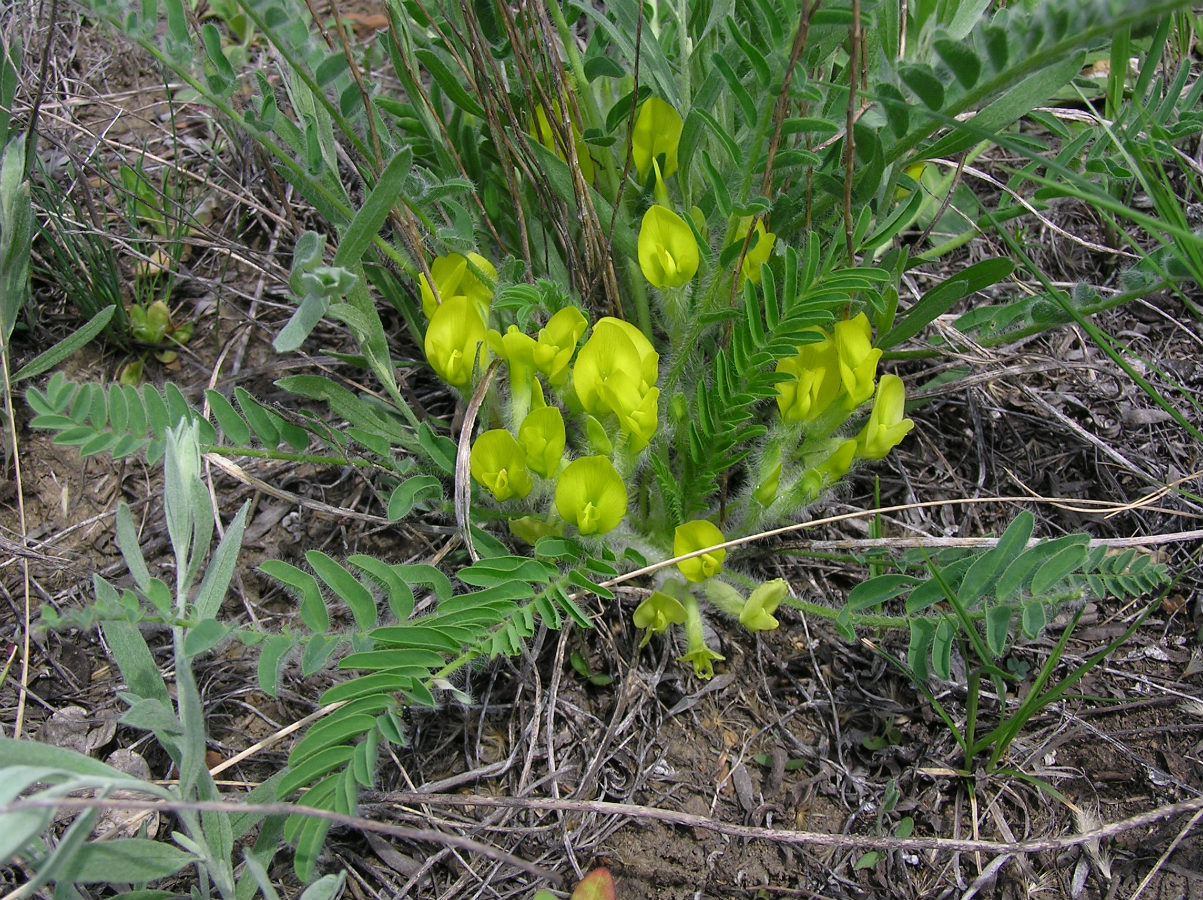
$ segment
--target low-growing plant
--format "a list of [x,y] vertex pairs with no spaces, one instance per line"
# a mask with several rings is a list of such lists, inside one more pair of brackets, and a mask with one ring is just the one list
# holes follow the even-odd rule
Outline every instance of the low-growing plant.
[[[190,340],[195,323],[174,318],[171,305],[176,276],[193,224],[185,211],[186,200],[176,182],[180,176],[169,173],[155,178],[140,163],[121,165],[107,197],[89,184],[84,167],[73,167],[70,187],[64,187],[43,168],[33,190],[38,226],[34,241],[34,277],[61,290],[80,313],[90,320],[99,315],[110,315],[107,338],[135,357],[123,366],[119,381],[133,385],[141,383],[145,361],[152,356],[166,365],[178,358],[177,348]],[[113,233],[122,232],[121,252]]]
[[[149,731],[171,760],[179,781],[170,787],[137,778],[71,750],[0,737],[0,755],[5,765],[0,807],[20,798],[53,801],[83,790],[104,793],[123,790],[166,801],[215,801],[223,799],[206,767],[206,726],[204,710],[192,668],[197,655],[212,646],[215,618],[231,581],[249,507],[245,504],[227,526],[224,536],[206,564],[215,523],[209,495],[201,481],[196,422],[187,422],[164,432],[164,516],[174,561],[174,585],[152,574],[142,554],[130,509],[122,502],[117,511],[117,541],[135,586],[120,591],[99,575],[94,576],[95,609],[107,645],[125,683],[123,724]],[[177,810],[179,826],[171,844],[145,836],[92,835],[99,811],[95,806],[82,811],[59,836],[50,836],[54,804],[0,813],[1,857],[15,860],[30,872],[26,895],[49,883],[63,896],[70,885],[89,883],[124,883],[143,886],[193,866],[196,896],[250,897],[258,890],[275,897],[265,871],[278,849],[279,821],[265,823],[262,816],[215,811]],[[169,687],[138,625],[152,621],[171,628],[175,688]],[[234,842],[262,823],[258,841],[244,850],[240,877],[235,876]],[[313,899],[333,897],[340,891],[343,875],[324,877]],[[278,774],[246,794],[248,802],[271,800]]]
[[[968,265],[904,305],[903,279],[917,263],[903,235],[927,205],[923,161],[955,156],[997,135],[1073,80],[1089,48],[1104,47],[1112,32],[1182,5],[1088,0],[984,14],[985,4],[916,3],[904,18],[893,5],[746,0],[731,4],[457,4],[390,1],[390,28],[378,41],[402,89],[372,79],[343,33],[332,50],[292,0],[242,0],[238,6],[273,54],[254,74],[237,69],[215,22],[192,28],[180,0],[157,9],[121,0],[87,3],[181,79],[226,127],[251,135],[323,224],[296,237],[289,286],[297,309],[273,342],[279,352],[299,350],[323,318],[345,325],[359,352],[345,361],[378,379],[381,391],[360,395],[323,374],[289,375],[276,383],[302,402],[323,403],[328,411],[296,414],[265,406],[244,390],[206,393],[214,426],[175,388],[77,386],[58,376],[28,396],[41,426],[87,453],[164,455],[176,423],[190,423],[204,452],[295,458],[370,469],[389,520],[420,510],[455,516],[467,552],[451,580],[443,570],[360,555],[341,561],[309,548],[304,567],[268,560],[261,570],[297,597],[301,623],[260,640],[260,685],[274,693],[280,664],[296,648],[304,676],[335,658],[352,676],[320,697],[335,709],[296,744],[276,791],[308,805],[351,813],[360,788],[372,785],[379,744],[403,742],[402,705],[436,705],[466,664],[519,651],[538,624],[592,626],[589,596],[614,600],[606,580],[635,567],[662,563],[631,620],[645,635],[671,634],[683,663],[705,678],[724,657],[707,641],[704,615],[754,633],[774,629],[789,585],[741,574],[722,544],[798,518],[855,467],[885,458],[910,432],[903,379],[878,369],[882,359],[970,294],[1004,283],[1015,265],[1003,257]],[[1023,601],[1023,627],[1060,589],[1045,561],[984,613],[984,643],[975,606],[1031,551],[1010,540],[969,576],[941,564],[929,574],[951,611],[891,618],[856,610],[882,602],[877,578],[853,598],[839,625],[901,625],[924,660],[947,622],[990,669],[1015,626],[997,610]],[[415,410],[398,367],[415,368],[386,332],[371,289],[395,306],[427,365],[465,410],[460,430]],[[283,827],[302,877],[310,876],[329,823],[296,815]],[[197,653],[244,632],[218,621],[213,609],[189,626]],[[975,726],[959,733],[968,757],[1005,748],[1015,734],[997,733],[984,746]],[[140,616],[108,594],[87,615],[105,622]],[[1072,573],[1089,580],[1111,563],[1073,552]],[[1112,574],[1138,577],[1132,558]],[[964,321],[972,337],[994,326]]]
[[[1079,682],[1135,632],[1149,610],[1134,619],[1123,632],[1070,671],[1061,672],[1062,658],[1089,598],[1136,597],[1160,589],[1168,578],[1167,567],[1133,548],[1110,553],[1105,545],[1091,546],[1087,534],[1071,534],[1043,541],[1031,541],[1035,517],[1024,511],[1015,518],[994,546],[984,551],[946,551],[935,556],[915,555],[907,567],[921,571],[883,574],[856,585],[836,620],[837,627],[851,640],[855,613],[902,600],[909,642],[905,660],[885,656],[916,685],[948,728],[962,753],[965,774],[998,772],[1010,747],[1034,716],[1067,697]],[[1068,610],[1069,621],[1060,625],[1055,644],[1033,676],[1007,663],[1017,641],[1042,638],[1053,616]],[[963,721],[928,687],[932,676],[945,683],[953,678],[954,658],[964,666],[966,701]],[[986,687],[993,687],[992,726],[987,726]]]

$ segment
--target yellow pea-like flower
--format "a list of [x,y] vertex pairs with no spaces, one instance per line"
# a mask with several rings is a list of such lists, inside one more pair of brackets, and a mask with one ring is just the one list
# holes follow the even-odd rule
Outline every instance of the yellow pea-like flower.
[[852,319],[838,322],[834,326],[834,343],[836,348],[840,378],[847,396],[846,403],[848,409],[854,409],[873,396],[877,365],[882,353],[881,349],[872,347],[872,331],[868,318],[863,312]]
[[424,341],[424,349],[428,361],[438,376],[453,387],[464,388],[470,384],[474,367],[478,365],[483,366],[487,361],[486,329],[475,302],[469,296],[459,295],[446,300],[436,308],[428,325]]
[[435,258],[430,267],[430,273],[439,294],[437,301],[425,274],[419,275],[419,287],[424,315],[430,320],[440,301],[444,303],[457,296],[467,296],[477,303],[482,321],[487,320],[497,276],[496,268],[480,254],[469,252],[467,256],[455,253]]
[[780,623],[772,614],[778,607],[788,592],[788,587],[784,579],[775,579],[758,586],[747,599],[739,616],[739,621],[750,631],[764,631],[776,629]]
[[645,178],[658,158],[663,155],[664,163],[659,173],[664,179],[674,174],[678,166],[678,148],[683,127],[683,119],[676,109],[659,97],[649,97],[641,106],[632,131],[632,160],[641,178]]
[[474,479],[488,489],[499,502],[515,497],[526,497],[532,489],[532,480],[527,469],[525,452],[517,440],[505,429],[492,429],[481,434],[472,445],[470,456],[470,471]]
[[612,317],[603,317],[594,326],[591,336],[579,352],[573,368],[573,384],[576,395],[584,410],[599,418],[609,413],[618,417],[621,427],[645,445],[654,432],[658,418],[658,389],[654,387],[658,374],[659,355],[640,330],[628,322]]
[[[553,127],[543,106],[539,104],[535,109],[532,124],[532,136],[543,146],[567,162],[563,149],[556,137],[556,131]],[[592,183],[594,179],[595,169],[588,145],[582,140],[580,130],[575,122],[571,122],[571,130],[574,150],[582,175],[586,181]],[[552,113],[560,122],[560,106],[557,100],[552,102]]]
[[686,591],[683,597],[686,619],[684,624],[687,640],[687,652],[676,660],[692,664],[696,676],[704,680],[713,677],[713,663],[725,659],[722,655],[710,649],[705,641],[705,631],[697,601],[692,592]]
[[646,644],[652,633],[664,633],[672,624],[684,624],[686,617],[685,608],[681,601],[664,591],[656,590],[634,610],[632,619],[634,626],[647,630],[641,645]]
[[539,331],[534,351],[534,362],[539,371],[546,375],[550,383],[557,386],[563,382],[569,370],[569,365],[578,343],[588,326],[588,320],[576,306],[568,306],[552,315],[546,325]]
[[[707,520],[693,520],[676,527],[674,534],[673,555],[678,556],[711,547],[725,542],[725,538],[717,526]],[[701,582],[719,573],[726,555],[726,549],[717,549],[678,562],[677,567],[690,582]]]
[[827,410],[839,395],[842,385],[840,376],[838,352],[835,343],[819,329],[814,329],[825,335],[822,340],[799,346],[797,356],[778,360],[776,371],[793,377],[777,384],[777,402],[783,420],[794,422],[811,422]]
[[537,474],[547,478],[554,477],[562,461],[566,442],[566,431],[562,414],[556,406],[543,406],[528,413],[519,428],[518,441],[525,453],[527,466]]
[[555,509],[563,519],[576,526],[582,535],[603,534],[613,530],[626,515],[628,504],[626,485],[608,458],[600,456],[589,456],[576,459],[567,465],[559,475],[554,496]]
[[888,374],[881,377],[869,421],[856,439],[858,457],[872,460],[884,458],[910,432],[914,425],[913,421],[905,417],[905,389],[902,380],[894,375]]
[[771,256],[776,238],[774,233],[768,232],[762,220],[757,220],[754,229],[751,226],[751,217],[744,217],[740,222],[735,234],[736,241],[741,242],[746,238],[750,230],[754,233],[752,240],[741,267],[741,277],[749,280],[753,284],[759,284],[761,277],[761,267]]
[[648,282],[660,289],[683,286],[694,277],[700,264],[700,254],[693,231],[683,218],[667,207],[657,204],[650,207],[643,217],[637,243],[638,259],[642,273]]

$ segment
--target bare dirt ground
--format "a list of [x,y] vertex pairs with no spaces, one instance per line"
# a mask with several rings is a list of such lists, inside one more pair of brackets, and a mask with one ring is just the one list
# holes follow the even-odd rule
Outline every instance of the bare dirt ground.
[[[1152,815],[1147,823],[1080,844],[1073,837],[1203,795],[1203,611],[1198,540],[1149,546],[1180,578],[1127,643],[1091,673],[1075,693],[1037,718],[1012,746],[1006,774],[961,776],[957,746],[924,697],[872,647],[904,655],[903,636],[867,633],[848,644],[829,623],[783,609],[781,629],[758,637],[717,630],[724,661],[707,684],[673,661],[684,649],[656,639],[641,652],[630,619],[640,587],[597,609],[596,629],[540,633],[522,656],[477,669],[459,685],[473,701],[408,713],[409,746],[382,758],[378,789],[363,798],[365,816],[473,837],[544,868],[566,888],[587,868],[606,864],[627,900],[805,897],[1203,898],[1203,838],[1197,816]],[[922,388],[947,362],[895,364],[919,399],[912,437],[884,462],[866,468],[814,515],[872,508],[877,478],[882,503],[1036,495],[1037,533],[1147,538],[1195,528],[1202,504],[1161,484],[1196,489],[1202,451],[1076,328],[1066,327],[1002,348],[970,354],[968,375],[925,393]],[[260,397],[283,398],[271,383],[287,367],[319,366],[330,376],[351,378],[328,357],[276,360],[269,339],[287,318],[285,253],[296,233],[253,152],[232,146],[221,167],[204,175],[224,199],[171,298],[177,315],[196,322],[196,334],[171,369],[148,360],[148,378],[174,380],[195,401],[205,386],[241,384]],[[241,470],[289,493],[285,500],[214,469],[208,475],[226,521],[246,498],[254,501],[239,572],[223,613],[278,629],[295,616],[290,601],[254,568],[264,558],[295,558],[300,547],[424,562],[446,550],[448,520],[379,528],[349,515],[382,512],[369,484],[343,471],[239,459]],[[86,459],[27,428],[19,427],[32,600],[66,610],[88,603],[94,571],[120,584],[125,574],[113,538],[113,510],[124,499],[141,518],[147,559],[165,562],[157,472],[136,460]],[[172,143],[153,74],[87,31],[68,28],[73,54],[61,60],[41,148],[48,154],[88,141],[96,163]],[[152,777],[169,778],[167,758],[139,732],[118,725],[120,677],[94,632],[37,631],[30,663],[26,733],[103,758],[134,751]],[[439,846],[335,829],[323,865],[347,870],[351,897],[531,897],[537,880],[514,866]],[[311,713],[334,673],[307,680],[289,666],[278,699],[256,689],[255,658],[235,643],[201,659],[199,671],[214,765]],[[863,539],[868,525],[857,519],[733,554],[726,564],[763,576],[787,578],[796,596],[837,608],[866,570],[809,542]],[[1099,324],[1194,392],[1203,384],[1199,324],[1168,293],[1107,313]],[[997,535],[1016,511],[1012,503],[948,504],[884,516],[887,537]],[[24,605],[15,484],[0,485],[0,641],[16,649]],[[1053,278],[1108,284],[1125,263],[1066,242],[1032,219],[1033,248]],[[1058,672],[1065,673],[1123,630],[1143,606],[1101,598],[1087,607]],[[79,323],[71,300],[45,280],[34,285],[40,313],[16,347],[18,363]],[[232,796],[281,767],[290,745],[283,740],[221,774]],[[131,354],[94,348],[69,363],[73,378],[111,381]],[[914,822],[914,836],[963,842],[937,847],[902,844],[867,860],[865,838],[893,836],[905,816]],[[954,267],[997,251],[979,240],[958,257],[914,274],[915,296]],[[20,660],[0,686],[0,726],[12,733]],[[1068,205],[1050,213],[1068,232],[1096,239],[1089,217]],[[1057,628],[1014,656],[1037,670],[1059,633]],[[964,684],[933,683],[939,699],[963,717]],[[306,348],[349,350],[347,338],[332,328],[319,331]],[[286,897],[300,893],[283,856],[272,874]],[[568,663],[575,653],[611,682],[593,685]],[[21,872],[0,866],[0,885],[17,886]],[[346,510],[346,516],[319,515],[310,500]],[[425,393],[417,399],[444,412],[447,398]],[[213,250],[232,243],[241,249],[235,262]],[[396,357],[415,358],[419,349],[398,343]],[[164,634],[150,636],[158,653],[170,647]]]

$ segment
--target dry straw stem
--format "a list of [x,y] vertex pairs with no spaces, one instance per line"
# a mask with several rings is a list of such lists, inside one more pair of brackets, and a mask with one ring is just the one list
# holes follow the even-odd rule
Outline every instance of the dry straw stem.
[[[1018,504],[1036,502],[1060,508],[1077,509],[1067,503],[1083,504],[1079,511],[1094,513],[1111,513],[1132,508],[1132,504],[1116,504],[1108,502],[1077,499],[1069,501],[1032,495],[1028,496],[995,496],[924,501],[850,512],[793,524],[741,537],[643,567],[601,583],[605,587],[611,587],[676,564],[684,560],[723,549],[732,549],[764,539],[819,526],[855,519],[916,509],[991,503]],[[1191,531],[1145,538],[1136,541],[1135,546],[1181,540],[1197,539],[1199,532]]]
[[1203,816],[1203,808],[1196,812],[1162,854],[1131,896],[1130,900],[1137,900],[1154,877],[1181,842],[1199,821]]
[[[16,490],[21,544],[28,542],[28,530],[24,495],[20,448],[15,418],[11,383],[10,379],[7,335],[0,333],[0,380],[3,390],[6,417],[4,430],[11,440],[11,456]],[[22,587],[21,658],[17,705],[13,733],[14,738],[21,738],[27,701],[30,670],[32,606],[32,588],[28,554],[21,554]]]
[[470,497],[471,487],[470,464],[471,441],[476,419],[492,380],[500,364],[501,359],[494,359],[477,386],[466,409],[458,438],[454,480],[454,504],[456,521],[465,546],[474,564],[481,558],[472,541],[470,515]]
[[205,453],[203,459],[238,480],[273,497],[311,510],[315,513],[336,520],[351,518],[371,524],[387,526],[395,524],[386,518],[356,511],[345,507],[338,507],[308,498],[274,486],[251,474],[228,458],[217,453]]
[[[1163,806],[1083,832],[1061,836],[1015,841],[998,841],[940,838],[909,838],[800,831],[731,824],[700,815],[633,804],[603,801],[393,792],[377,808],[386,809],[419,806],[508,808],[533,811],[595,813],[703,829],[737,838],[765,840],[781,844],[912,852],[975,852],[1012,855],[1056,851],[1110,838],[1187,813],[1203,813],[1203,796]],[[0,806],[0,815],[35,808],[83,809],[100,808],[162,812],[188,811],[262,815],[308,815],[366,832],[385,834],[408,840],[443,844],[496,859],[546,879],[556,879],[552,873],[489,845],[444,832],[396,825],[361,816],[354,816],[285,803],[255,804],[232,801],[173,801],[68,797],[18,799]]]

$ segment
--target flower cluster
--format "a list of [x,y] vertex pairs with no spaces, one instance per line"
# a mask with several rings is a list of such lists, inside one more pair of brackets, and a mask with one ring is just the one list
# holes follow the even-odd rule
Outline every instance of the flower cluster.
[[[644,631],[643,643],[677,625],[684,632],[685,650],[679,659],[707,678],[723,656],[708,646],[701,608],[703,602],[756,633],[777,628],[775,613],[789,591],[782,579],[738,589],[739,576],[724,572],[726,539],[717,516],[675,521],[638,482],[648,450],[656,439],[656,478],[664,478],[675,428],[688,419],[689,403],[675,390],[662,436],[660,358],[646,320],[643,329],[616,316],[591,319],[575,305],[556,309],[537,330],[511,323],[493,308],[498,270],[477,253],[450,253],[435,259],[418,284],[428,324],[424,345],[429,364],[444,381],[467,394],[491,358],[504,363],[503,390],[491,392],[480,413],[486,427],[471,444],[470,477],[500,505],[515,535],[532,542],[545,535],[603,536],[621,527],[676,560],[676,568],[657,576],[657,584],[634,612],[633,623]],[[875,346],[869,318],[863,313],[805,333],[794,353],[775,362],[777,418],[748,466],[749,485],[742,528],[793,512],[846,475],[857,460],[882,459],[914,426],[904,416],[905,396],[900,378],[876,373],[883,352]],[[714,299],[746,284],[760,285],[766,267],[773,268],[776,239],[762,215],[732,214],[713,254],[705,214],[672,201],[669,187],[680,166],[681,114],[661,98],[649,97],[641,104],[630,135],[630,163],[643,190],[637,208],[644,208],[636,241],[637,272],[662,301],[659,323],[677,350],[700,332],[702,314],[715,312]],[[530,137],[567,163],[575,157],[583,178],[595,185],[605,160],[591,156],[575,120],[555,104],[532,111]],[[867,420],[855,435],[845,427],[854,417]],[[713,272],[716,258],[729,269]]]
[[[628,512],[628,490],[619,468],[628,469],[655,434],[659,418],[659,356],[648,339],[635,325],[607,316],[590,325],[583,311],[571,305],[557,311],[534,336],[511,324],[504,333],[487,326],[491,308],[495,267],[475,254],[451,254],[435,259],[430,268],[433,285],[421,279],[424,308],[430,316],[424,347],[431,367],[449,385],[467,391],[474,375],[493,355],[504,362],[509,386],[508,410],[496,416],[509,427],[491,427],[476,438],[470,452],[470,475],[500,503],[531,500],[515,512],[523,534],[561,533],[569,525],[584,536],[609,533],[621,523]],[[569,451],[569,424],[587,439],[590,453],[578,456]],[[550,508],[541,518],[534,514],[536,501],[551,496]]]
[[[814,500],[820,492],[847,474],[856,459],[873,460],[884,458],[912,430],[913,422],[905,416],[905,396],[902,380],[888,373],[877,379],[877,367],[882,351],[872,346],[872,327],[863,312],[853,318],[837,322],[830,332],[819,328],[812,329],[814,340],[796,347],[796,355],[779,360],[775,370],[783,378],[777,385],[777,404],[783,426],[767,442],[753,496],[765,508],[777,503],[794,507]],[[842,437],[835,432],[872,398],[869,420],[855,437]],[[790,488],[782,488],[783,468],[795,469]]]

